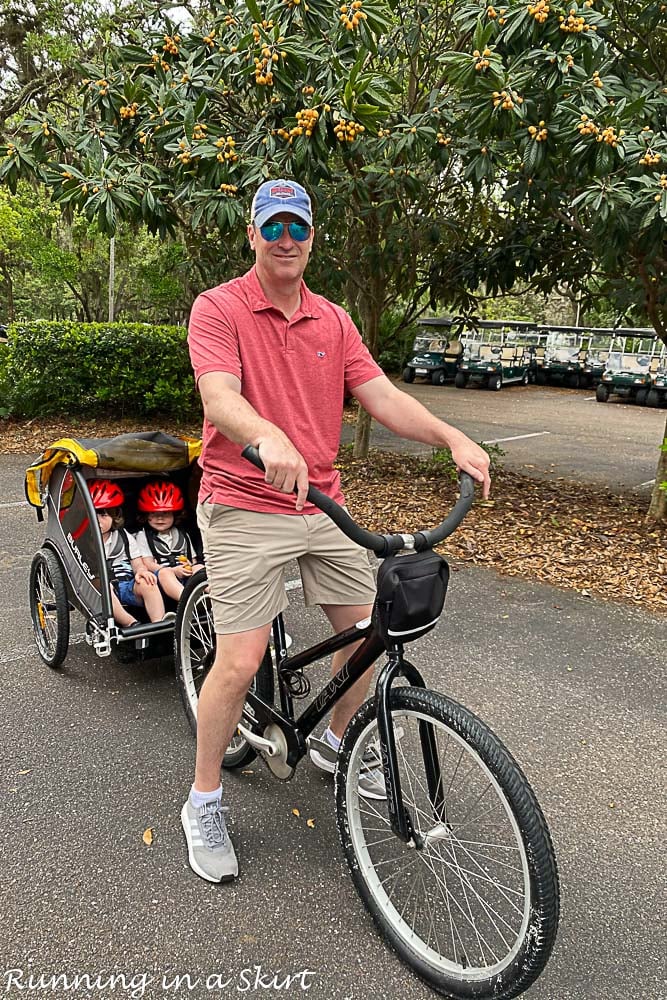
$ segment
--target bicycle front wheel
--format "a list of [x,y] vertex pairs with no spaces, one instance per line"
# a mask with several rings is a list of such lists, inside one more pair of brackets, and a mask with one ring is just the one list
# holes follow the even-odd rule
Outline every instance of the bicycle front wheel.
[[[187,718],[195,736],[197,731],[197,711],[200,692],[215,657],[215,633],[206,570],[201,570],[191,577],[185,586],[178,605],[174,631],[174,657],[177,681]],[[232,740],[223,758],[223,767],[231,769],[243,767],[255,758],[256,752],[238,732]],[[265,701],[272,702],[274,693],[272,657],[268,647],[251,688]]]
[[[359,796],[359,775],[368,768],[369,752],[378,753],[378,735],[374,704],[371,700],[357,712],[343,736],[336,774],[336,803],[339,834],[355,886],[384,937],[408,965],[435,990],[448,997],[505,1000],[519,995],[539,976],[547,961],[556,938],[559,910],[559,889],[555,858],[547,826],[536,799],[522,771],[498,738],[474,714],[437,692],[403,687],[391,691],[391,708],[403,801],[417,835],[417,846],[407,846],[391,831],[386,801]],[[430,799],[421,738],[431,730],[440,770],[440,804]]]

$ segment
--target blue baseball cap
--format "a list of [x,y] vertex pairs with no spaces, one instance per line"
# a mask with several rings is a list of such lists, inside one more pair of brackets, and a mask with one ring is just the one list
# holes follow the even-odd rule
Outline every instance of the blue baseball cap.
[[296,216],[308,225],[312,227],[312,211],[310,197],[301,185],[291,180],[281,179],[273,181],[266,181],[258,188],[253,199],[251,210],[251,222],[259,228],[277,214],[288,212]]

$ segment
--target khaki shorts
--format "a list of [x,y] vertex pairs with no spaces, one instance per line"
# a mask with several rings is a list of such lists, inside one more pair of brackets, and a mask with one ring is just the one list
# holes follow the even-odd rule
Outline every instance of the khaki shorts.
[[290,560],[298,560],[306,605],[366,605],[374,603],[376,589],[373,567],[376,558],[347,538],[326,514],[292,515],[253,512],[208,502],[198,505],[197,518],[203,541],[216,634],[231,634],[250,630],[268,623],[289,604],[285,589],[285,569]]

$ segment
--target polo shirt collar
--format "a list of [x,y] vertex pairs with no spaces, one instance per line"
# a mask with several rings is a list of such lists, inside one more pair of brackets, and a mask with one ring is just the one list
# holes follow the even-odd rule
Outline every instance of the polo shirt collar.
[[[246,274],[251,310],[257,312],[277,308],[267,299],[257,275],[255,264]],[[310,291],[302,278],[300,289],[301,305],[290,321],[300,318],[306,318],[319,319],[321,314],[316,298]]]

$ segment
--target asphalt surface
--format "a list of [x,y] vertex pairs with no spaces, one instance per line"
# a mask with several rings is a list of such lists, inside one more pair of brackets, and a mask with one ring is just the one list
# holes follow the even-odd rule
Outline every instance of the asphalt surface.
[[[21,504],[24,458],[0,455],[0,673],[3,711],[0,732],[0,996],[167,996],[306,995],[317,1000],[425,1000],[435,995],[396,958],[379,938],[350,881],[337,839],[331,781],[304,761],[291,783],[278,783],[259,762],[224,782],[242,874],[234,885],[213,886],[194,876],[188,866],[178,815],[191,780],[194,746],[167,659],[127,665],[100,659],[81,641],[82,621],[73,615],[71,649],[61,671],[50,671],[39,659],[32,639],[27,594],[29,563],[43,536],[31,510]],[[430,684],[474,710],[498,733],[521,763],[540,800],[554,839],[562,884],[562,926],[551,961],[540,979],[524,996],[530,1000],[659,1000],[667,999],[664,914],[665,770],[665,619],[463,565],[453,575],[444,618],[411,652]],[[321,617],[305,611],[295,589],[287,622],[297,648],[321,637]],[[126,974],[114,988],[40,989],[38,976],[58,974],[98,976]],[[413,386],[463,401],[475,393]],[[155,831],[152,847],[141,840],[149,826]],[[465,427],[460,408],[448,416]],[[483,397],[495,401],[514,389]]]

